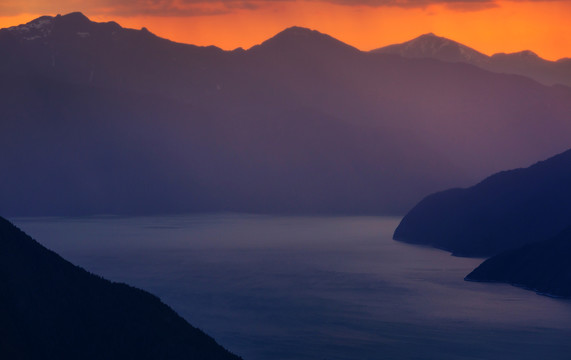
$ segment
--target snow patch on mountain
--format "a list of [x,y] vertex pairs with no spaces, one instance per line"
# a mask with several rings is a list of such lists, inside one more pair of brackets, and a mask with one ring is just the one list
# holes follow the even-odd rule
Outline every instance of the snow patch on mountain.
[[483,64],[488,62],[489,58],[484,54],[452,40],[438,36],[432,33],[427,33],[409,41],[399,44],[391,45],[371,51],[373,52],[398,54],[405,57],[414,58],[433,58],[450,62],[467,62]]
[[49,16],[43,16],[25,24],[12,27],[5,29],[15,35],[20,37],[25,40],[33,40],[40,39],[48,37],[51,33],[53,28],[53,22],[54,18]]

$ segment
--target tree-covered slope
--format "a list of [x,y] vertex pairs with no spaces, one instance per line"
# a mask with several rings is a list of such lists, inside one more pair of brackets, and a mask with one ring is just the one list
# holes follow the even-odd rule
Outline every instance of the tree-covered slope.
[[153,295],[125,284],[111,282],[75,266],[41,245],[4,219],[0,218],[0,358],[5,359],[182,359],[236,360],[240,359],[218,345],[215,340],[191,325]]

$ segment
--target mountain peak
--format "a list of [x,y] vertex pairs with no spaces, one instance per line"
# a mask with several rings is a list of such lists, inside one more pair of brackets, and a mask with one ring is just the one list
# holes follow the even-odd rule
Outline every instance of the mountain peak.
[[75,23],[87,23],[91,22],[91,20],[81,12],[73,12],[65,15],[57,15],[56,18],[59,19]]
[[434,50],[434,48],[439,48],[445,46],[463,46],[463,45],[449,39],[435,35],[435,34],[431,32],[419,36],[413,39],[408,42],[409,43],[408,47],[418,46],[422,47],[426,49]]
[[72,31],[83,31],[98,23],[92,21],[86,16],[80,12],[74,12],[67,14],[63,15],[59,15],[55,17],[54,21],[58,27]]
[[308,36],[320,34],[317,30],[313,30],[308,28],[297,26],[293,26],[288,28],[277,34],[279,35],[296,36]]
[[430,32],[419,36],[417,39],[420,38],[433,38],[446,39],[444,38],[443,38],[439,36],[438,36],[432,32]]
[[33,40],[39,38],[44,38],[50,35],[52,31],[53,27],[54,18],[50,16],[42,16],[31,21],[25,24],[20,25],[7,28],[6,30],[10,33],[26,40]]
[[328,35],[319,32],[319,31],[297,26],[292,26],[280,32],[273,37],[265,41],[262,45],[267,44],[279,42],[288,42],[293,41],[297,42],[304,41],[319,41],[324,39],[329,40],[334,39]]
[[58,15],[54,17],[50,16],[42,16],[24,24],[8,28],[6,30],[24,40],[34,40],[47,37],[51,35],[55,24],[67,26],[75,28],[80,28],[92,23],[90,19],[80,12],[73,12],[65,15]]
[[[107,22],[99,22],[91,21],[87,16],[80,12],[73,12],[63,15],[59,14],[56,16],[43,16],[33,20],[25,24],[5,29],[2,29],[18,39],[25,42],[42,39],[44,42],[48,39],[54,40],[56,38],[62,39],[77,38],[87,38],[95,36],[104,37],[108,37],[123,29],[120,25],[113,21]],[[139,30],[124,29],[130,32],[138,32],[147,36],[154,35],[145,28]]]
[[359,50],[328,35],[312,29],[296,26],[292,26],[280,32],[271,38],[265,41],[261,44],[253,47],[252,49],[258,49],[262,48],[267,49],[273,49],[289,51],[301,51],[312,50],[329,52],[341,49],[347,51],[358,52]]
[[397,54],[409,58],[434,58],[442,61],[455,62],[486,63],[489,59],[486,55],[455,41],[435,35],[431,32],[419,36],[413,39],[403,43],[391,45],[373,50],[370,52],[379,53]]
[[536,53],[530,50],[525,50],[520,52],[522,55],[527,56],[539,57]]

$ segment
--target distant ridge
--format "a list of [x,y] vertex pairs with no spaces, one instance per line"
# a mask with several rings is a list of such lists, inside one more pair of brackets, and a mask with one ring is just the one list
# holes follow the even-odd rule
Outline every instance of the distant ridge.
[[432,58],[444,61],[453,62],[464,62],[479,65],[483,65],[489,62],[488,56],[466,46],[452,40],[438,36],[432,33],[428,33],[406,42],[399,44],[391,45],[373,50],[370,52],[377,53],[397,54],[404,57],[415,58]]
[[224,51],[215,47],[202,47],[175,43],[142,30],[126,29],[115,23],[96,23],[77,13],[53,17],[42,17],[22,26],[0,30],[0,107],[3,113],[0,136],[3,170],[0,174],[0,212],[11,215],[150,214],[231,211],[265,213],[326,214],[402,214],[426,194],[455,185],[467,185],[501,169],[525,166],[568,148],[571,135],[571,91],[563,86],[549,88],[525,77],[493,73],[468,64],[363,52],[320,32],[295,26],[248,50]]
[[212,338],[190,325],[156,297],[146,292],[121,283],[113,283],[73,265],[41,245],[4,219],[0,217],[0,359],[150,359],[240,360],[239,358],[221,347]]
[[[448,62],[461,62],[471,64],[493,72],[522,75],[547,85],[561,84],[571,87],[571,61],[567,58],[563,58],[556,61],[545,60],[529,50],[512,53],[499,53],[488,56],[458,42],[431,33],[427,33],[408,41],[379,48],[369,51],[374,53],[394,54],[409,58],[431,58]],[[329,45],[319,49],[326,51],[335,43],[344,47],[349,51],[360,52],[355,48],[318,31],[296,26],[292,26],[279,33],[261,44],[253,46],[251,50],[257,51],[260,46],[266,48],[280,48],[284,53],[293,45],[292,51],[314,45],[322,46],[329,41]],[[48,16],[43,16],[25,24],[4,29],[14,34],[20,34],[24,40],[35,40],[43,38],[51,33],[54,21],[69,26],[79,28],[93,27],[93,23],[83,14],[79,12],[74,12],[66,15]],[[159,38],[143,27],[139,32]],[[121,28],[116,22],[102,23],[117,28]],[[85,32],[83,36],[89,36]]]
[[528,50],[512,53],[500,53],[488,56],[469,47],[449,39],[437,36],[432,33],[428,33],[406,42],[371,50],[372,53],[396,54],[408,58],[431,58],[448,62],[461,62],[470,64],[493,72],[514,74],[526,76],[546,85],[562,84],[571,87],[571,63],[564,58],[557,61],[551,61],[543,59],[533,52]]
[[294,51],[297,49],[303,49],[315,51],[324,51],[328,52],[332,49],[336,49],[339,51],[345,51],[351,53],[359,53],[359,50],[328,35],[320,32],[319,31],[297,26],[293,26],[284,30],[262,43],[251,48],[254,51],[265,48],[279,49],[281,52]]

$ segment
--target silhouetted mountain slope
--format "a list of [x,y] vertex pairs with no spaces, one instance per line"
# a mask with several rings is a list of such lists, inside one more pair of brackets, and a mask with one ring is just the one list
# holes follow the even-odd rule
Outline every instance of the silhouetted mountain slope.
[[571,87],[571,64],[563,59],[556,61],[545,60],[529,50],[513,53],[500,53],[488,56],[457,42],[429,33],[403,43],[391,45],[373,50],[374,53],[396,54],[409,58],[432,58],[443,61],[452,62],[462,62],[474,65],[493,72],[523,75],[547,85],[561,84]]
[[218,360],[239,358],[221,347],[210,337],[190,325],[156,297],[144,291],[119,283],[112,283],[71,264],[53,252],[46,249],[4,219],[0,218],[0,343],[0,358],[7,359],[204,359]]
[[502,172],[491,176],[475,186],[464,189],[452,189],[430,195],[417,204],[403,219],[395,231],[393,239],[406,242],[429,245],[450,251],[455,255],[485,257],[541,239],[546,239],[555,235],[571,224],[571,149],[563,153],[536,164],[528,168]]
[[571,254],[571,228],[567,229],[550,239],[532,243],[520,248],[506,251],[487,260],[470,273],[465,279],[469,281],[503,282],[527,288],[541,294],[560,297],[571,297],[571,261],[569,261]]
[[504,168],[526,165],[568,148],[571,135],[571,89],[545,87],[522,77],[494,74],[466,64],[451,64],[428,59],[405,59],[392,55],[364,53],[317,31],[293,27],[246,51],[225,52],[217,48],[178,44],[154,36],[147,31],[124,29],[114,23],[93,23],[80,14],[44,17],[20,27],[0,30],[0,46],[8,56],[0,57],[0,107],[6,111],[0,127],[0,147],[6,170],[0,174],[3,185],[1,210],[12,215],[229,211],[320,213],[403,213],[425,194],[457,184],[470,184],[484,175]]
[[109,88],[130,89],[142,92],[162,93],[166,91],[172,94],[185,87],[188,81],[204,86],[205,77],[209,76],[207,68],[215,66],[223,51],[214,47],[199,47],[174,43],[157,37],[146,30],[138,30],[126,29],[113,22],[103,23],[92,22],[81,13],[73,13],[68,15],[53,17],[42,17],[22,26],[0,30],[0,46],[7,48],[19,64],[28,66],[29,70],[63,81]]

